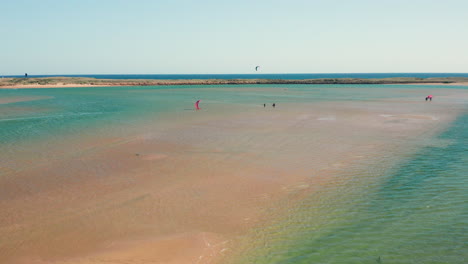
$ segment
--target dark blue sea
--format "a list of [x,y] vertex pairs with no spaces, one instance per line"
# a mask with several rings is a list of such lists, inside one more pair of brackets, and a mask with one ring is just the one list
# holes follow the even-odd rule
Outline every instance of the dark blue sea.
[[[28,77],[87,77],[101,79],[288,79],[292,80],[307,79],[338,78],[359,78],[363,79],[382,78],[407,77],[423,78],[450,77],[468,77],[468,73],[299,73],[277,74],[265,74],[261,73],[257,74],[93,74],[59,75],[35,75],[32,73],[28,73]],[[11,75],[3,77],[24,77],[24,75]]]

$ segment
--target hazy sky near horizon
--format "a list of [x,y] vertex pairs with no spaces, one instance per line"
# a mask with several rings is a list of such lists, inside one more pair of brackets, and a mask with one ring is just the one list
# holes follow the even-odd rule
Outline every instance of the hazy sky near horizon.
[[0,75],[35,74],[134,74],[255,73],[254,66],[261,65],[261,73],[435,72],[468,72],[468,1],[464,0],[358,0],[352,1],[340,0],[240,0],[232,1],[210,0],[132,0],[68,0],[7,0],[1,1],[0,32]]

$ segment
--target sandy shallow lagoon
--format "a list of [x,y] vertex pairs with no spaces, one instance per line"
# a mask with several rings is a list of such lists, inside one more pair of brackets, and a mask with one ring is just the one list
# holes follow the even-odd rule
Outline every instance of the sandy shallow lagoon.
[[[0,263],[221,263],[234,261],[253,241],[252,231],[283,219],[294,205],[329,186],[355,184],[352,179],[343,177],[343,172],[365,168],[389,168],[421,147],[436,142],[431,139],[454,121],[463,109],[460,97],[466,96],[465,90],[430,88],[433,94],[439,93],[431,103],[423,101],[425,93],[419,88],[400,88],[395,92],[382,87],[336,88],[330,93],[325,86],[259,87],[255,86],[211,88],[199,87],[190,88],[190,95],[185,97],[183,89],[167,88],[163,89],[103,88],[99,100],[95,91],[66,89],[66,96],[83,96],[83,101],[70,103],[84,103],[89,93],[90,101],[112,100],[117,92],[128,94],[130,107],[120,111],[128,111],[106,117],[112,123],[100,119],[86,120],[69,133],[63,126],[76,126],[64,120],[55,136],[54,122],[45,118],[40,125],[33,123],[31,127],[11,125],[17,132],[6,133],[0,156]],[[25,91],[11,99],[0,99],[5,105],[0,110],[10,115],[1,118],[27,117],[32,114],[28,109],[46,108],[45,114],[57,116],[59,105],[16,105],[33,99]],[[50,129],[38,138],[17,136],[24,129]],[[152,98],[174,102],[175,107],[152,109]],[[192,110],[192,97],[203,95],[200,112]],[[61,89],[52,89],[40,96],[59,99],[55,93],[61,93]],[[82,113],[96,113],[90,105]],[[345,100],[349,94],[356,94],[353,100]],[[377,182],[379,178],[367,178],[367,182]],[[146,108],[131,108],[140,103]],[[82,119],[89,117],[73,115]],[[366,182],[356,184],[362,187]]]

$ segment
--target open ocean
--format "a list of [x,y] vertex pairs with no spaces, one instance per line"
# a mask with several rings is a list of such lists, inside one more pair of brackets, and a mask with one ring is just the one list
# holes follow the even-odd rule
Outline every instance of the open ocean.
[[[405,156],[399,156],[391,150],[384,151],[385,156],[372,158],[367,164],[339,172],[345,177],[354,179],[352,183],[335,186],[312,194],[290,209],[288,217],[256,231],[258,238],[237,260],[241,263],[443,263],[457,264],[468,263],[468,87],[368,85],[364,86],[354,85],[345,86],[333,85],[283,85],[277,93],[267,94],[249,90],[255,86],[235,86],[240,92],[222,91],[222,86],[200,87],[183,86],[78,88],[70,89],[0,89],[0,99],[28,98],[32,100],[0,104],[0,177],[10,177],[25,168],[36,166],[49,157],[48,149],[54,146],[54,142],[71,137],[93,137],[93,133],[122,135],[133,133],[124,128],[136,126],[150,119],[156,123],[159,116],[177,113],[184,114],[197,98],[202,98],[202,108],[208,104],[237,105],[241,108],[252,108],[260,103],[275,101],[280,104],[293,103],[330,102],[345,103],[349,100],[363,103],[389,99],[406,100],[409,91],[416,94],[421,90],[421,102],[428,91],[435,89],[456,89],[460,92],[467,92],[462,97],[445,99],[461,112],[456,119],[439,133],[427,139],[426,144],[417,145]],[[284,79],[333,78],[444,77],[468,77],[468,74],[420,74],[264,74],[212,75],[72,75],[76,76],[121,79],[203,79],[208,78],[225,79],[248,78]],[[37,155],[26,147],[31,144],[36,146]],[[21,156],[31,157],[26,162],[17,158]],[[434,105],[439,100],[435,95]],[[379,166],[390,161],[388,166]]]
[[[55,77],[59,76],[68,77],[87,77],[101,79],[293,79],[291,80],[300,79],[311,79],[334,78],[361,78],[365,79],[376,78],[413,77],[418,78],[454,77],[468,77],[468,73],[319,73],[313,74],[315,73],[267,74],[260,73],[248,74],[88,74],[66,75],[34,75],[32,72],[28,77]],[[23,77],[23,75],[14,75],[6,76],[3,77]]]

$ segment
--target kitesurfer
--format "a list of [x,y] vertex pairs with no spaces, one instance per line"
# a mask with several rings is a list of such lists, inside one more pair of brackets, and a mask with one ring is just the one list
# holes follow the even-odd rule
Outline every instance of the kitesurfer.
[[194,105],[196,110],[200,110],[199,104],[201,100],[197,100]]

